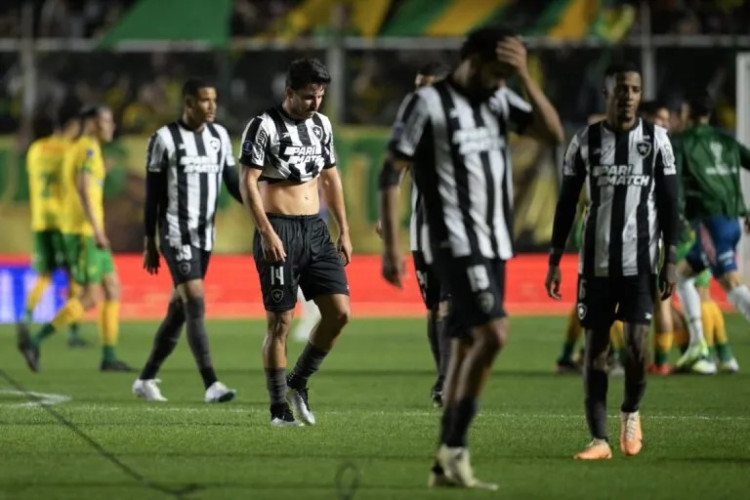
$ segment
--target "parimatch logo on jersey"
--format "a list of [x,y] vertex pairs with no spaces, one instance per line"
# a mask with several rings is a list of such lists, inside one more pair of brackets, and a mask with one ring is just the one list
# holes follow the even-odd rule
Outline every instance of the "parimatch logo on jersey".
[[503,148],[505,144],[504,139],[491,131],[488,127],[478,127],[474,128],[456,130],[453,134],[453,143],[459,145],[459,153],[463,155],[486,152]]
[[634,173],[635,167],[632,165],[604,165],[602,166],[595,166],[592,170],[592,176],[596,178],[596,184],[598,187],[613,186],[626,186],[647,187],[649,184],[650,176]]
[[321,166],[323,162],[322,149],[320,145],[314,146],[286,146],[281,153],[283,156],[288,157],[288,163],[293,164],[305,164],[312,163]]

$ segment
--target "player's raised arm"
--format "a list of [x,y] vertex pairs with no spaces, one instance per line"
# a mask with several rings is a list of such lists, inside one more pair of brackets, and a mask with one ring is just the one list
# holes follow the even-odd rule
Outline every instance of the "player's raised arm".
[[585,167],[580,150],[580,139],[577,133],[569,145],[565,157],[563,167],[563,180],[555,213],[548,271],[545,283],[545,287],[549,296],[555,299],[560,299],[561,274],[559,268],[559,264],[564,251],[568,236],[574,221],[581,188],[585,180]]
[[143,267],[150,274],[158,274],[159,264],[159,256],[156,239],[157,220],[167,198],[167,181],[166,166],[168,161],[166,148],[158,133],[155,133],[148,142],[146,164],[146,191],[144,209],[144,244]]
[[657,214],[665,248],[665,260],[660,273],[660,288],[662,301],[669,298],[673,291],[676,281],[676,249],[678,237],[679,217],[679,205],[678,184],[676,172],[675,158],[669,138],[664,130],[657,128],[655,132],[655,145],[657,149],[655,161],[654,181],[656,198]]
[[497,44],[496,54],[499,61],[509,66],[516,72],[529,99],[531,106],[530,112],[523,106],[509,98],[509,118],[520,126],[521,131],[530,136],[554,145],[561,144],[564,139],[564,131],[558,113],[542,90],[529,74],[527,63],[527,51],[520,39],[516,37],[508,37]]

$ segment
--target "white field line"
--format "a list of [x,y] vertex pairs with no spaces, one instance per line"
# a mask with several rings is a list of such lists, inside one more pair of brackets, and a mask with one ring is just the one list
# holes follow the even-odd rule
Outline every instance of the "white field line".
[[[204,408],[170,406],[164,403],[144,403],[140,409],[133,406],[103,405],[94,404],[68,405],[64,407],[66,412],[128,412],[139,411],[145,413],[175,413],[196,414],[207,413],[218,414],[223,413],[268,414],[268,409],[250,408],[238,408],[227,405],[219,407],[215,405],[208,405]],[[427,417],[436,418],[440,415],[439,410],[432,411],[428,410],[422,411],[417,410],[401,411],[395,409],[374,411],[362,410],[347,410],[315,411],[320,415],[343,416],[358,415],[364,413],[374,416],[391,417]],[[510,413],[488,410],[482,410],[478,416],[488,418],[519,419],[584,420],[583,414]],[[698,415],[652,415],[647,413],[642,416],[646,420],[697,421],[750,421],[750,416],[720,416]],[[10,407],[30,409],[38,408],[38,403],[19,405],[0,405],[6,408]],[[619,418],[619,415],[608,415],[613,419]]]
[[39,399],[32,401],[24,401],[17,403],[12,403],[0,404],[0,406],[15,408],[36,408],[43,404],[51,405],[63,403],[71,401],[71,397],[64,395],[33,392],[30,391],[26,393],[17,390],[9,389],[0,390],[0,395],[7,395],[16,396],[20,399],[27,400],[29,395]]

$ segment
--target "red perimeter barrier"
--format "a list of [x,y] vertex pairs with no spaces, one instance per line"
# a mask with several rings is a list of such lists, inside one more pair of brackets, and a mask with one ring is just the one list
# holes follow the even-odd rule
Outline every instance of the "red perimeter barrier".
[[[425,312],[410,257],[404,289],[398,289],[388,284],[380,275],[381,261],[379,255],[355,255],[347,270],[351,293],[353,316],[421,317]],[[508,263],[505,302],[508,314],[565,314],[574,303],[577,280],[577,255],[565,255],[561,263],[563,300],[555,301],[547,297],[543,285],[547,267],[547,255],[526,254],[515,257]],[[252,257],[235,255],[213,255],[206,280],[206,311],[209,318],[233,318],[264,317],[259,281]],[[123,319],[159,319],[163,316],[171,289],[171,280],[164,261],[158,276],[151,276],[142,270],[142,256],[121,254],[114,257],[122,285],[122,303],[121,312]],[[0,255],[0,264],[28,264],[28,257]],[[712,293],[724,309],[727,305],[717,284],[712,279]]]

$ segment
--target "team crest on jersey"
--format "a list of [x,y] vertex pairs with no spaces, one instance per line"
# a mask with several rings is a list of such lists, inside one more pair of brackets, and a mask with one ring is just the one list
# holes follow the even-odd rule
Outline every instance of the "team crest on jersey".
[[642,141],[637,143],[636,147],[639,154],[644,157],[648,155],[651,151],[651,146],[650,142]]
[[219,138],[213,137],[209,140],[209,146],[213,152],[219,151],[219,150],[221,146],[221,142]]
[[282,300],[284,293],[283,289],[275,289],[271,291],[271,298],[272,298],[274,302],[278,303]]
[[587,314],[587,307],[584,303],[579,303],[577,306],[577,313],[579,320],[584,320]]
[[319,139],[317,140],[322,140],[323,136],[323,132],[322,128],[316,125],[315,124],[312,128],[313,134]]

